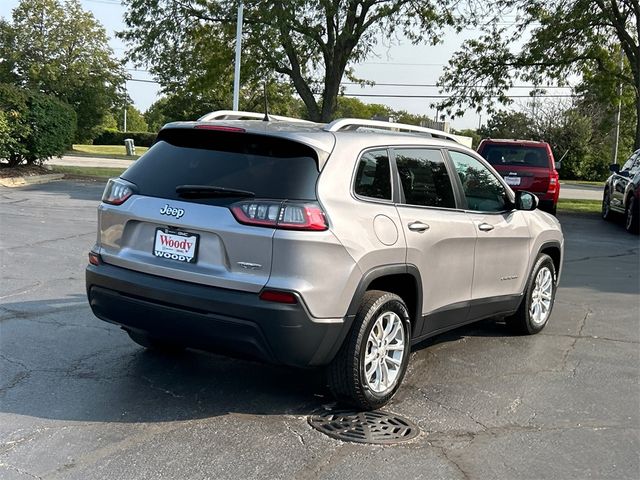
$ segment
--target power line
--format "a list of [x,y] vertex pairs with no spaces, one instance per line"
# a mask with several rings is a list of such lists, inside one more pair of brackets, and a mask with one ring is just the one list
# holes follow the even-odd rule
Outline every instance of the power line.
[[131,82],[150,83],[157,84],[159,85],[160,83],[156,81],[151,80],[141,79],[129,78],[131,79],[126,79],[126,81]]
[[[341,85],[354,85],[366,87],[384,86],[397,87],[442,87],[442,85],[432,84],[420,84],[398,83],[382,83],[376,82],[372,85],[367,84],[363,85],[357,82],[342,82]],[[569,89],[574,87],[552,86],[516,85],[509,88],[520,89]],[[482,85],[467,85],[463,87],[470,88],[481,88],[479,87],[489,88]]]
[[[343,93],[342,96],[357,97],[370,97],[393,98],[414,98],[437,99],[445,99],[450,98],[454,95],[417,95],[385,94],[363,94]],[[536,95],[535,98],[576,98],[580,96],[576,95],[557,95]],[[497,98],[501,97],[512,98],[534,98],[530,95],[488,95],[487,98]]]

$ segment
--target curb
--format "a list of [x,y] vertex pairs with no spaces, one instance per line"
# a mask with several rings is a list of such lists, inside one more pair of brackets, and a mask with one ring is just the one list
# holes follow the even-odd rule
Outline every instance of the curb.
[[18,177],[0,178],[0,185],[11,188],[32,185],[47,183],[53,181],[62,179],[64,176],[64,174],[46,174],[44,175],[36,175],[24,177]]

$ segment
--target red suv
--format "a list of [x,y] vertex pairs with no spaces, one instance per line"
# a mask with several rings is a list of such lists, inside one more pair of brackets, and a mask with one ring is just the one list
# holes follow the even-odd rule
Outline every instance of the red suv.
[[478,153],[486,159],[504,178],[506,182],[514,190],[524,190],[534,193],[539,199],[539,208],[555,215],[560,190],[559,177],[549,143],[525,140],[499,139],[483,139],[478,148]]

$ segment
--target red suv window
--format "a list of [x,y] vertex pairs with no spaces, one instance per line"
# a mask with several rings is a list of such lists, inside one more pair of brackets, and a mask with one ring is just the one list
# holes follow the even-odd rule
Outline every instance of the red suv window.
[[508,145],[493,145],[489,144],[484,147],[481,154],[489,163],[495,166],[501,165],[510,166],[544,167],[549,168],[550,164],[547,149],[543,147]]

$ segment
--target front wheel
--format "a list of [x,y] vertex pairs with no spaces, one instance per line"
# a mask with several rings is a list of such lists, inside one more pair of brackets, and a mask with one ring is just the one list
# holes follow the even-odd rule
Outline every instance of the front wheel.
[[366,292],[349,333],[336,357],[328,368],[329,387],[338,400],[365,410],[380,408],[390,400],[398,389],[406,371],[410,353],[411,328],[407,307],[400,297],[391,293],[373,290]]
[[538,333],[545,327],[549,319],[554,304],[556,289],[556,271],[552,258],[545,254],[540,254],[537,258],[534,267],[528,280],[526,289],[524,293],[524,297],[518,310],[515,314],[505,320],[508,324],[514,332],[527,335]]
[[630,196],[625,212],[625,226],[626,230],[630,233],[638,233],[639,229],[639,208],[634,196]]
[[609,190],[605,190],[603,197],[601,212],[601,215],[604,220],[611,220],[612,218],[612,213],[610,207],[610,195]]

